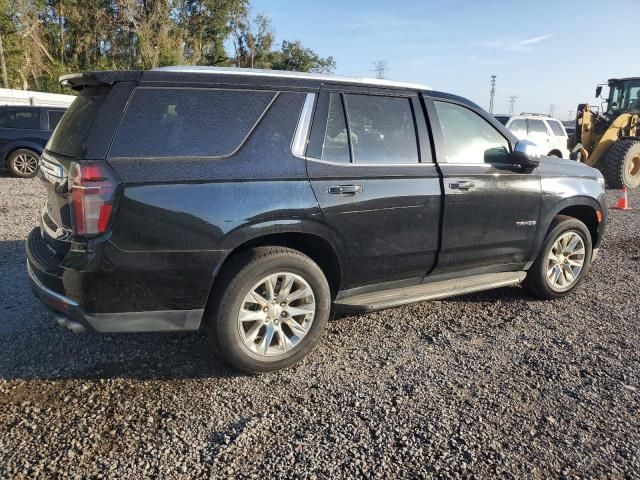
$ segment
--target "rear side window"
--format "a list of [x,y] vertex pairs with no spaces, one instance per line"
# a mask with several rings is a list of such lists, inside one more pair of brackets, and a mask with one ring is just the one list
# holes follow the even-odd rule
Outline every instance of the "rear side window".
[[552,120],[548,120],[547,122],[555,136],[564,136],[566,135],[564,130],[562,126],[558,121]]
[[17,109],[10,109],[0,112],[0,127],[5,128],[28,129],[40,129],[40,116],[39,111],[35,110]]
[[536,133],[541,134],[548,135],[548,132],[543,120],[530,119],[528,120],[529,126],[529,133]]
[[49,126],[49,130],[53,131],[54,130],[64,114],[64,111],[48,111]]
[[94,119],[105,100],[110,90],[110,87],[84,88],[70,106],[60,120],[47,146],[47,149],[56,153],[73,157],[82,155],[86,149],[84,142],[85,137]]
[[509,124],[508,129],[512,132],[517,136],[526,136],[527,134],[526,121],[523,119],[515,119]]
[[149,88],[137,88],[115,136],[110,155],[116,157],[222,157],[230,154],[242,144],[276,95],[274,92],[211,89]]
[[326,130],[321,159],[329,161],[348,163],[350,160],[350,156],[348,138],[348,134],[344,110],[340,94],[332,93],[330,96],[330,102]]
[[348,94],[344,96],[349,124],[349,131],[355,163],[398,164],[418,163],[418,150],[415,124],[410,99],[399,97],[392,97],[352,94]]

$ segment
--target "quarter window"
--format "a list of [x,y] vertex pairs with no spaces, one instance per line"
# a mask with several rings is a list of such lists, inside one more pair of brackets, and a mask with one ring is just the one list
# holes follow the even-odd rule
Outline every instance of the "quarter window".
[[450,163],[507,163],[509,159],[509,143],[489,122],[471,110],[458,105],[439,101],[435,101],[435,106],[444,139],[446,161]]
[[564,136],[566,135],[564,130],[562,126],[558,121],[552,120],[548,120],[547,122],[552,131],[555,136]]
[[548,132],[543,120],[530,119],[528,120],[529,124],[529,130],[531,134],[539,134],[548,135]]
[[48,111],[49,125],[49,130],[53,131],[56,127],[60,120],[64,114],[64,111]]
[[330,96],[330,102],[326,130],[321,159],[324,160],[338,162],[350,162],[350,157],[347,126],[342,102],[341,95],[333,92]]
[[401,97],[390,97],[369,95],[347,94],[345,98],[349,124],[349,132],[355,163],[390,164],[403,164],[418,163],[418,148],[416,131],[410,99]]
[[275,96],[275,92],[204,89],[159,88],[139,88],[135,93],[129,105],[116,135],[111,152],[112,157],[219,157],[229,155],[240,146]]

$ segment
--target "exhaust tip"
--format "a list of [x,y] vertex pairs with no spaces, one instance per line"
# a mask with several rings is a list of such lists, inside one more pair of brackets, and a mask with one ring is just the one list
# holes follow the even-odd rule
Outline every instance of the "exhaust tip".
[[78,322],[76,322],[60,312],[54,311],[53,315],[58,325],[71,331],[76,334],[83,333],[86,331],[86,327]]

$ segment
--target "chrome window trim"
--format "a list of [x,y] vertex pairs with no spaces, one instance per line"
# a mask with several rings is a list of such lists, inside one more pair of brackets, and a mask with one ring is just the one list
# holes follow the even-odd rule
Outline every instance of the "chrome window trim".
[[301,113],[297,123],[296,130],[291,145],[291,151],[294,156],[305,159],[304,156],[310,131],[311,121],[316,94],[314,93],[307,93]]
[[305,156],[305,160],[321,163],[339,166],[358,167],[365,167],[369,168],[374,167],[390,167],[427,166],[434,167],[437,165],[433,162],[425,162],[403,163],[367,163],[345,162],[338,162],[326,160],[318,159],[313,157]]

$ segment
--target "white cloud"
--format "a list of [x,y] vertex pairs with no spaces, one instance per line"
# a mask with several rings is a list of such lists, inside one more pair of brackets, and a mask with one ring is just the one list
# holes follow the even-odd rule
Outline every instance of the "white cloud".
[[520,52],[532,51],[533,49],[531,46],[553,37],[553,34],[545,34],[523,40],[519,39],[510,38],[498,40],[482,42],[480,45],[484,47]]

